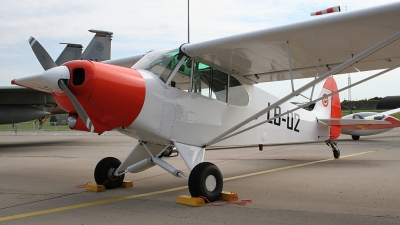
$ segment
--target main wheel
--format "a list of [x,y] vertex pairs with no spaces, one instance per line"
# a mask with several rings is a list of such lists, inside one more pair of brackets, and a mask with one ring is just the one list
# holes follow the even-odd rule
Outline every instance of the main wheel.
[[192,197],[197,197],[202,196],[206,198],[211,202],[216,201],[220,197],[223,187],[223,180],[222,175],[220,171],[217,166],[211,163],[207,162],[203,162],[195,166],[189,175],[189,179],[188,183],[189,191]]
[[359,140],[360,138],[361,137],[357,135],[353,135],[351,136],[353,140]]
[[336,159],[340,158],[340,150],[338,149],[334,149],[333,152],[334,158]]
[[120,176],[114,176],[114,173],[117,168],[121,165],[121,161],[113,157],[107,157],[99,161],[99,162],[96,166],[94,173],[94,177],[97,184],[104,185],[106,189],[113,189],[121,186],[124,179],[124,174]]

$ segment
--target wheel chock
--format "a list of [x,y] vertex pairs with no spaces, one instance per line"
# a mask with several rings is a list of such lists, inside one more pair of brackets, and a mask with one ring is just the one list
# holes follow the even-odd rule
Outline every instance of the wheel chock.
[[205,203],[204,199],[196,197],[184,196],[178,196],[177,203],[180,204],[196,207],[203,206],[205,205]]
[[88,191],[97,192],[102,192],[106,191],[106,189],[104,185],[91,184],[87,184],[86,186],[86,190]]
[[220,196],[219,199],[221,200],[230,201],[234,201],[239,199],[239,198],[237,193],[231,192],[222,191]]
[[[86,185],[86,189],[87,191],[98,192],[102,192],[106,191],[106,189],[104,185],[92,184],[88,184]],[[123,181],[123,182],[120,187],[123,188],[129,188],[133,187],[133,182],[129,181]]]
[[123,181],[123,183],[121,185],[122,188],[129,188],[133,187],[133,182],[129,181]]

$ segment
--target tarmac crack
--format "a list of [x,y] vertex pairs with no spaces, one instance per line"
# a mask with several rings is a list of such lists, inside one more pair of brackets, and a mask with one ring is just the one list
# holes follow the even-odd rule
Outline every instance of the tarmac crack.
[[[19,204],[5,207],[0,208],[0,210],[8,209],[17,207],[27,205],[36,203],[41,202],[52,200],[74,195],[79,194],[81,193],[79,192],[77,193],[70,193],[57,196],[44,199],[38,200],[33,201]],[[36,196],[41,194],[29,194]],[[3,194],[7,194],[5,193],[0,193]],[[6,193],[9,194],[11,193]]]

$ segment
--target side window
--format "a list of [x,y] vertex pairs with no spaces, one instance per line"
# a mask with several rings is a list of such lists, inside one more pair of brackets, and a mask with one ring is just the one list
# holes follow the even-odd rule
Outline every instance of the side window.
[[248,104],[249,98],[248,94],[246,90],[236,78],[232,76],[199,62],[193,62],[193,71],[191,79],[191,88],[189,89],[191,92],[200,94],[204,96],[212,98],[223,102],[227,102],[232,105],[241,106],[245,106]]
[[228,103],[232,105],[239,106],[247,106],[247,105],[249,102],[249,96],[246,89],[245,88],[235,77],[231,76],[230,77],[230,81],[228,99]]
[[191,60],[188,58],[185,59],[185,60],[174,75],[170,84],[171,86],[184,91],[189,91],[190,87],[191,78],[191,74],[192,60]]
[[195,62],[194,65],[193,71],[192,92],[196,93],[215,99],[226,102],[226,94],[228,77],[227,74],[223,73],[218,70],[213,69],[213,68],[201,63]]

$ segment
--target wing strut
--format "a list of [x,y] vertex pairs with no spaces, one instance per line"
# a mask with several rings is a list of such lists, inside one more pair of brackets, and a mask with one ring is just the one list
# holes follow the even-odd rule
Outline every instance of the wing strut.
[[288,61],[290,73],[291,81],[292,92],[294,92],[295,91],[293,78],[292,69],[292,64],[290,52],[289,40],[288,42],[287,40],[286,45],[288,56]]
[[[318,62],[317,69],[315,76],[314,80],[315,79],[316,79],[319,73],[319,68],[321,60],[319,58]],[[309,101],[310,99],[310,103],[312,100],[315,87],[315,85],[313,85],[310,97]]]
[[[254,120],[259,117],[266,113],[277,106],[286,102],[295,96],[301,93],[306,90],[310,87],[320,82],[330,76],[334,74],[338,73],[343,70],[355,63],[365,58],[371,54],[386,46],[399,39],[400,39],[400,32],[393,35],[373,46],[361,53],[341,64],[312,81],[293,92],[267,107],[245,120],[229,129],[203,145],[203,147],[209,146],[216,143],[221,141],[230,134]],[[396,66],[382,72],[386,73],[396,68],[400,66],[400,65],[396,65]],[[311,104],[321,99],[317,99],[306,104]],[[381,72],[374,76],[378,76],[384,73]],[[276,116],[267,121],[269,121],[276,118]]]
[[239,131],[220,139],[219,141],[222,141],[229,138],[249,130],[280,117],[284,116],[301,108],[307,107],[315,102],[322,100],[324,98],[329,97],[335,94],[348,89],[352,87],[367,81],[371,79],[384,74],[400,67],[400,64],[385,70],[381,72],[364,79],[357,82],[351,85],[347,86],[346,87],[331,93],[319,98],[312,101],[299,106],[293,109],[281,114],[275,116],[269,119],[259,123],[252,126]]

